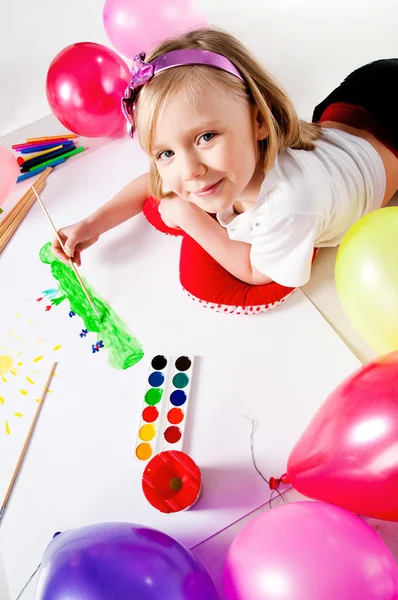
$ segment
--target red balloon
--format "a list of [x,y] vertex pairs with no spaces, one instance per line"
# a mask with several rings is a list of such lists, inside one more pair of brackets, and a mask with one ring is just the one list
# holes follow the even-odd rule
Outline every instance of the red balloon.
[[381,357],[364,366],[344,381],[328,398],[321,407],[292,451],[288,461],[288,475],[293,486],[300,492],[309,497],[338,505],[356,513],[385,520],[398,521],[398,351]]
[[100,44],[88,42],[80,42],[67,47],[58,54],[51,63],[47,76],[46,89],[48,101],[55,115],[64,126],[74,133],[90,137],[100,137],[112,134],[123,126],[125,122],[121,109],[121,99],[129,81],[130,73],[129,68],[122,58],[113,51]]

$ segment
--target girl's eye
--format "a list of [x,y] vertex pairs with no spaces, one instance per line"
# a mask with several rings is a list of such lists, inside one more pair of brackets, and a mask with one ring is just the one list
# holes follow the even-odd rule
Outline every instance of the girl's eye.
[[210,132],[206,132],[208,133],[202,134],[199,138],[199,143],[201,139],[202,140],[206,143],[210,142],[215,136],[216,134]]
[[158,160],[166,160],[171,158],[174,154],[174,152],[170,150],[166,150],[158,154],[156,158]]

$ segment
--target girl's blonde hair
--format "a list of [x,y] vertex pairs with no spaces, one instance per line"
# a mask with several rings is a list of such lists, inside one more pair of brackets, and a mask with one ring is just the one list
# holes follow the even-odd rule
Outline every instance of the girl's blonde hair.
[[[176,38],[166,40],[157,46],[145,59],[149,61],[167,52],[182,49],[201,49],[221,54],[230,60],[240,72],[246,82],[244,83],[235,76],[212,67],[190,65],[166,70],[155,76],[139,93],[136,107],[135,118],[139,139],[144,149],[150,156],[157,119],[164,102],[175,94],[183,94],[187,101],[193,103],[209,86],[220,85],[228,88],[230,92],[258,107],[259,117],[265,125],[268,132],[267,138],[259,142],[260,157],[265,171],[272,166],[278,154],[287,148],[311,150],[315,147],[314,141],[322,136],[320,125],[300,121],[292,103],[286,93],[273,77],[264,69],[244,46],[230,34],[218,29],[207,28],[192,30]],[[160,199],[171,194],[162,190],[162,182],[157,170],[155,161],[151,159],[150,174],[151,194]]]

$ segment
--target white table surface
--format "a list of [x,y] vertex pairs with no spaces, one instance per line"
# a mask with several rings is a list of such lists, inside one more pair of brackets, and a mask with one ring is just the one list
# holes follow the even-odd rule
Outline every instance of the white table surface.
[[[347,345],[364,364],[377,356],[376,352],[366,344],[353,328],[344,313],[338,298],[334,280],[334,266],[337,249],[329,248],[320,250],[315,261],[311,280],[302,290]],[[222,577],[225,558],[228,549],[234,538],[245,525],[249,521],[265,510],[269,510],[269,504],[266,505],[196,547],[194,552],[204,565],[213,579],[220,595],[220,600],[224,600]],[[365,519],[381,537],[392,552],[398,563],[398,524],[374,519]],[[289,489],[284,496],[290,502],[308,500],[293,489]],[[282,503],[277,498],[271,505],[275,507]],[[398,205],[398,194],[390,204]]]
[[[372,359],[376,356],[376,352],[366,344],[353,328],[346,317],[339,302],[334,282],[334,266],[336,249],[322,249],[318,254],[313,270],[311,281],[303,288],[303,292],[329,323],[360,361],[365,363]],[[220,600],[224,599],[222,580],[223,565],[228,548],[234,538],[244,525],[258,514],[270,508],[267,504],[194,548],[194,552],[202,562],[211,576],[219,592]],[[389,547],[398,561],[398,523],[393,523],[369,519],[368,521]],[[51,116],[24,129],[23,136],[30,136],[40,135],[43,130],[50,136],[53,132],[58,133],[60,127]],[[2,564],[0,547],[0,600],[16,600],[9,597],[6,579]],[[21,132],[15,132],[0,141],[0,145],[9,145],[21,139]],[[287,501],[291,502],[305,499],[292,488],[286,494]],[[33,598],[34,581],[24,595],[23,600]],[[91,146],[102,146],[103,140],[91,141]],[[273,502],[273,506],[277,506],[281,502],[277,499]],[[391,203],[398,204],[398,194]]]

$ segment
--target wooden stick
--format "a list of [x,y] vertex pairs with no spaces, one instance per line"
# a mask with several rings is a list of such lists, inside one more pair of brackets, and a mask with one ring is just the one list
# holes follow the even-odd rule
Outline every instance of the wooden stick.
[[[33,205],[36,199],[33,193],[29,199],[23,206],[19,212],[13,220],[2,234],[0,238],[0,254],[4,249],[10,240],[30,209]],[[45,186],[45,182],[42,182],[39,186],[40,192]]]
[[31,425],[27,435],[22,449],[15,469],[10,483],[4,498],[0,511],[0,520],[1,520],[19,472],[23,461],[31,438],[41,410],[43,404],[48,390],[48,387],[53,376],[57,364],[55,361],[52,366],[43,390],[38,407],[37,408]]
[[[35,197],[31,186],[27,191],[10,211],[6,215],[0,222],[0,237],[1,237],[15,217],[19,212],[27,201],[33,197],[35,200]],[[33,185],[38,185],[45,181],[48,176],[52,170],[51,167],[49,167],[42,172]]]
[[[76,266],[72,259],[68,257],[68,262],[75,274],[89,302],[98,318],[101,319],[100,315],[90,296],[82,279],[81,278]],[[51,225],[60,245],[66,256],[67,256],[64,245],[58,232],[48,212],[36,190],[33,185],[32,188],[40,205],[42,208],[48,220]]]
[[[0,238],[7,230],[12,225],[17,221],[21,222],[22,220],[21,216],[24,217],[32,207],[36,201],[36,197],[32,189],[30,189],[28,194],[24,196],[24,201],[20,204],[18,201],[18,206],[14,207],[13,213],[10,218],[4,220],[0,225]],[[36,184],[36,188],[43,190],[46,183],[45,181],[42,181]]]

